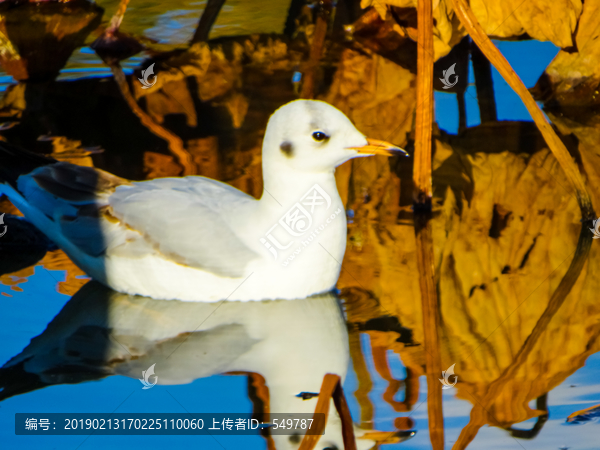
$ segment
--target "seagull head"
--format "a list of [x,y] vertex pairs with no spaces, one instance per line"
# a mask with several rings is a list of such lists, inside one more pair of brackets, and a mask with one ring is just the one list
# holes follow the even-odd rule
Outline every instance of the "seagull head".
[[408,156],[404,150],[386,142],[366,138],[341,111],[327,103],[315,100],[295,100],[279,108],[271,117],[267,126],[263,147],[263,161],[266,166],[275,166],[280,170],[286,167],[295,171],[308,172],[329,172],[339,165],[353,158],[378,154],[391,156],[397,152]]

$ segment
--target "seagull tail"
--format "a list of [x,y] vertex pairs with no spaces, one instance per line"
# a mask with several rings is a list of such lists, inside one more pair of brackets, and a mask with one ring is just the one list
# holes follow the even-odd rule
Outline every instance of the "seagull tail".
[[3,141],[0,141],[0,183],[10,185],[13,189],[17,189],[17,179],[22,175],[28,174],[40,166],[44,166],[56,163],[55,159],[34,153]]

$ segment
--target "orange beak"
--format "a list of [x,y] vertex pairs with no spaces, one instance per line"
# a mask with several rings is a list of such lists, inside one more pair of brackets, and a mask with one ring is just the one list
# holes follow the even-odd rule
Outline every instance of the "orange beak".
[[358,147],[350,147],[346,149],[354,150],[360,153],[375,155],[380,155],[393,156],[396,152],[400,152],[406,156],[409,156],[407,152],[403,149],[384,141],[367,138],[367,145],[362,146]]

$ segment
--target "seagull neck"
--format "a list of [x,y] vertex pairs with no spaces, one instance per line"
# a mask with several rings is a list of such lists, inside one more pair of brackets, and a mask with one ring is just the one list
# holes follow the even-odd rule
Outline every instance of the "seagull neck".
[[298,171],[291,171],[287,170],[277,172],[269,171],[268,175],[264,175],[264,185],[262,199],[274,199],[280,204],[299,201],[315,184],[325,191],[332,197],[338,197],[337,187],[333,170],[328,172],[314,173],[310,173]]

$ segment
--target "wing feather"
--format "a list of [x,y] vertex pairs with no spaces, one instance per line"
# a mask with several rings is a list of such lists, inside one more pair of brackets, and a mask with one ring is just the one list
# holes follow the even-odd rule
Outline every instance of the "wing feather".
[[227,277],[241,277],[248,263],[259,255],[247,247],[231,227],[224,212],[231,211],[243,203],[257,200],[227,185],[202,177],[187,177],[185,178],[168,178],[136,183],[118,189],[108,200],[113,214],[130,227],[140,232],[160,252],[176,262]]
[[236,234],[224,212],[236,210],[239,206],[257,200],[228,185],[205,177],[165,178],[133,183],[97,169],[60,162],[41,167],[18,179],[18,189],[27,202],[40,210],[58,225],[61,235],[75,245],[80,251],[93,256],[114,256],[136,258],[158,253],[178,263],[228,277],[241,277],[248,263],[258,256]]

